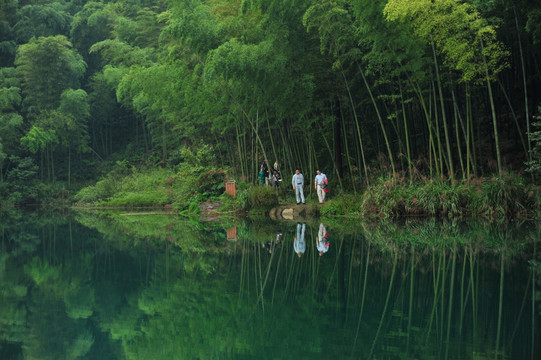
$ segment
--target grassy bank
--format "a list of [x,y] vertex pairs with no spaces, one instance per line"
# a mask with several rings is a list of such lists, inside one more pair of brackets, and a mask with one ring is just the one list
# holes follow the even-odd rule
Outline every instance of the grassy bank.
[[420,216],[458,218],[465,217],[478,217],[491,219],[532,218],[541,218],[541,187],[526,183],[525,178],[514,174],[506,174],[498,177],[472,179],[467,181],[438,181],[430,180],[411,182],[405,179],[395,178],[381,178],[359,195],[344,194],[331,199],[322,207],[321,212],[323,216],[349,216],[378,217],[382,218],[408,216]]
[[[446,181],[421,180],[414,182],[402,178],[381,178],[373,181],[371,186],[356,194],[331,189],[327,202],[319,207],[320,214],[325,217],[367,217],[384,218],[410,216],[428,217],[505,219],[520,218],[541,218],[541,187],[526,183],[526,178],[513,174],[506,174],[499,177],[479,178],[463,181]],[[237,181],[237,195],[235,199],[225,194],[224,181],[230,177],[227,169],[216,169],[211,167],[186,164],[175,169],[149,168],[116,169],[92,186],[84,188],[75,195],[76,206],[84,207],[136,209],[141,208],[166,209],[184,214],[198,214],[201,202],[218,201],[222,203],[218,212],[224,214],[236,214],[242,212],[262,214],[280,202],[295,203],[293,191],[284,186],[278,191],[270,187],[255,186]],[[307,196],[309,204],[318,202],[313,195]]]

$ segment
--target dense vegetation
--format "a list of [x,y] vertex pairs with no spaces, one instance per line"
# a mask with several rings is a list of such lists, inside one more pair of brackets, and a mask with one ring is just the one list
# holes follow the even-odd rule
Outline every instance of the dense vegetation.
[[[190,182],[209,174],[211,188],[222,174],[253,185],[262,159],[279,160],[285,182],[298,166],[309,180],[318,167],[326,171],[336,192],[359,193],[388,176],[404,185],[438,182],[436,186],[478,190],[470,181],[494,176],[503,181],[537,184],[541,158],[539,129],[534,126],[541,102],[539,57],[541,49],[541,3],[522,0],[436,0],[279,1],[273,0],[96,1],[0,0],[0,197],[18,205],[62,199],[84,186],[98,182],[99,193],[82,193],[87,200],[119,189],[108,185],[132,175],[134,191],[174,187],[175,175],[183,175],[191,155],[203,149],[209,160]],[[119,204],[169,204],[186,191],[134,196],[127,193]],[[533,186],[521,192],[521,198],[539,190]],[[157,169],[158,179],[148,179],[149,169]],[[190,197],[214,190],[196,192],[192,187]],[[506,173],[516,173],[525,179],[517,180]],[[522,209],[502,209],[513,214]],[[540,208],[538,199],[530,206]],[[400,201],[419,197],[412,195]]]

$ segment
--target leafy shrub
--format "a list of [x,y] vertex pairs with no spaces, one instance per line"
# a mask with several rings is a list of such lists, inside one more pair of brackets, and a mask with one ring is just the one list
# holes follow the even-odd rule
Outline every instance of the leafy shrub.
[[114,195],[116,190],[116,185],[114,181],[111,177],[108,177],[99,181],[93,186],[89,186],[82,189],[74,196],[74,201],[81,203],[96,203],[101,201],[105,201]]
[[219,169],[213,169],[199,176],[198,180],[198,184],[199,192],[206,197],[217,196],[221,195],[225,189],[225,182],[226,176],[225,172]]
[[541,105],[538,109],[538,115],[533,117],[539,121],[532,124],[532,127],[539,130],[532,131],[528,134],[529,138],[533,145],[533,147],[530,151],[531,160],[525,164],[529,167],[526,170],[533,173],[538,173],[541,169],[541,120]]
[[35,204],[39,202],[38,181],[38,168],[33,159],[28,157],[24,158],[20,158],[16,156],[11,156],[10,161],[16,165],[7,172],[6,180],[9,185],[7,189],[7,200],[16,204]]
[[278,205],[278,199],[275,191],[272,187],[264,186],[251,186],[244,190],[239,192],[239,201],[243,203],[243,208],[247,210],[255,208],[261,208],[266,209]]
[[[382,179],[365,191],[362,197],[362,215],[373,215],[381,217],[388,217],[406,214],[415,215],[458,217],[466,215],[496,218],[506,218],[519,217],[528,215],[533,216],[540,211],[539,190],[534,186],[525,184],[523,177],[515,174],[506,174],[498,177],[474,179],[470,182],[444,181],[436,181],[418,182],[410,184],[401,179],[396,180]],[[334,209],[323,210],[332,213]]]
[[345,194],[339,197],[334,198],[326,202],[321,209],[321,214],[325,216],[338,216],[360,214],[362,209],[362,197],[359,195]]

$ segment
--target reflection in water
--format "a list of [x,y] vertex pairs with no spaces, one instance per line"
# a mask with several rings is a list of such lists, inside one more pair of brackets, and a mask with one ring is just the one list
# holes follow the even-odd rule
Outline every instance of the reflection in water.
[[317,248],[319,252],[319,256],[321,256],[329,250],[330,242],[329,234],[327,232],[325,225],[322,223],[320,223],[318,232],[318,236],[316,238],[316,242]]
[[297,223],[296,234],[295,238],[294,239],[294,248],[297,255],[300,259],[306,250],[305,235],[306,223]]
[[[539,354],[541,341],[537,328],[541,306],[536,293],[540,291],[540,270],[537,243],[541,230],[535,226],[438,223],[434,221],[402,224],[388,223],[347,225],[272,223],[204,224],[162,215],[156,216],[78,216],[77,222],[69,218],[45,218],[27,214],[18,218],[3,218],[0,227],[2,241],[0,259],[0,359],[190,359],[213,358],[309,359],[430,358],[452,359],[465,358],[535,359]],[[229,241],[228,230],[236,227],[235,241]]]

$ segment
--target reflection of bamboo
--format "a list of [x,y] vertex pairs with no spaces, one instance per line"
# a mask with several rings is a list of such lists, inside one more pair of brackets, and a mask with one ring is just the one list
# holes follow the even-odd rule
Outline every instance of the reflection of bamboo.
[[452,258],[452,267],[451,280],[449,296],[448,307],[448,320],[447,327],[446,346],[445,359],[449,358],[448,357],[449,342],[452,313],[452,304],[454,289],[454,284],[456,264],[456,254],[454,250],[453,249]]
[[72,227],[72,221],[70,217],[69,222],[69,230],[70,248],[70,254],[73,258],[73,244]]
[[[258,292],[257,288],[258,289],[262,297],[262,284],[261,277],[262,279],[261,260],[261,250],[259,246],[256,246],[256,244],[254,241],[254,246],[256,250],[258,256],[254,256],[254,267],[255,275],[256,289],[256,293]],[[265,302],[261,301],[261,305],[264,312],[264,303]],[[258,295],[258,299],[259,301],[259,297]]]
[[477,318],[476,297],[476,290],[474,274],[474,259],[473,250],[471,246],[470,249],[470,254],[469,258],[470,264],[470,277],[472,301],[472,313],[473,329],[473,333],[472,346],[475,346],[476,340],[475,342],[476,336],[475,337],[476,331]]
[[500,288],[499,301],[498,320],[497,329],[496,348],[496,352],[495,357],[497,360],[498,356],[500,339],[501,326],[502,316],[503,295],[504,281],[504,259],[503,250],[501,253],[500,280]]
[[434,257],[435,255],[433,252],[432,257],[433,278],[434,288],[434,295],[432,309],[431,314],[429,320],[428,329],[425,341],[427,344],[431,332],[434,315],[436,310],[439,293],[439,285],[441,273],[441,268],[442,258],[441,254],[440,254],[437,272],[437,276],[436,273]]
[[410,353],[409,352],[409,349],[411,329],[412,316],[413,306],[413,300],[414,278],[414,269],[415,251],[413,247],[411,249],[411,254],[412,254],[411,258],[410,273],[410,285],[409,308],[408,314],[407,337],[407,343],[406,354]]
[[280,254],[278,260],[278,262],[276,268],[274,283],[273,287],[271,300],[271,304],[273,304],[274,300],[275,292],[278,281],[278,275],[280,267],[282,257],[283,253],[284,246],[280,246]]
[[292,269],[295,263],[296,263],[295,258],[295,254],[293,251],[292,256],[289,257],[290,263],[289,269],[288,271],[286,285],[285,290],[286,288],[286,296],[284,300],[287,299],[287,293],[289,289],[292,279],[292,275],[294,272]]
[[[347,287],[348,291],[346,303],[346,309],[349,309],[350,302],[350,298],[352,294],[351,288],[352,290],[353,270],[353,265],[356,241],[352,241],[352,247],[350,253],[350,257],[348,275],[348,285]],[[346,311],[346,317],[345,321],[347,325],[348,319],[349,311]]]
[[532,278],[532,271],[530,271],[527,282],[526,281],[526,286],[523,299],[521,305],[512,334],[509,339],[509,343],[510,345],[513,343],[514,337],[518,328],[525,306],[528,294],[530,289],[528,284],[529,284]]
[[[327,294],[330,289],[332,282],[332,281],[337,270],[337,268],[339,261],[340,255],[342,252],[342,248],[344,241],[341,241],[340,244],[339,248],[336,254],[336,259],[333,270],[329,279],[329,282],[325,293]],[[338,283],[339,279],[337,275],[337,283]],[[337,285],[339,289],[340,286],[339,283],[338,285]]]
[[[535,317],[536,319],[535,310],[535,277],[537,269],[532,269],[533,273],[532,278],[532,345],[531,358],[532,360],[534,359],[535,347]],[[533,259],[536,260],[537,258],[536,254],[537,246],[537,241],[534,241],[533,246]]]
[[270,273],[270,271],[275,253],[273,251],[272,253],[268,264],[266,270],[265,277],[263,280],[262,265],[261,255],[261,251],[260,247],[256,247],[258,248],[259,260],[259,265],[260,287],[260,294],[257,301],[261,301],[261,303],[263,311],[265,310],[264,305],[264,291],[266,287]]
[[465,277],[467,253],[465,248],[464,250],[464,255],[462,267],[461,280],[461,284],[460,305],[460,312],[459,331],[459,335],[462,335],[462,328],[463,322],[465,301],[466,301],[464,297],[464,281]]
[[352,355],[355,348],[357,339],[358,337],[360,326],[363,313],[365,298],[366,290],[367,278],[368,268],[370,257],[370,250],[371,246],[369,242],[368,247],[367,254],[365,262],[365,266],[363,284],[361,300],[361,304],[358,322],[357,325],[356,333],[352,350]]
[[369,359],[373,358],[372,357],[373,352],[379,336],[386,313],[393,285],[396,270],[397,260],[397,252],[395,252],[394,255],[393,261],[393,265],[390,282],[382,314],[378,328],[376,332],[368,358]]
[[447,259],[444,252],[443,254],[442,254],[443,258],[442,281],[441,288],[440,286],[441,292],[441,304],[440,333],[439,331],[440,339],[440,351],[442,351],[443,341],[444,328],[445,310],[445,296],[446,276],[448,263],[447,265]]
[[165,276],[166,290],[166,294],[169,295],[169,279],[170,259],[170,244],[168,241],[165,246]]
[[239,289],[239,301],[241,298],[244,284],[245,276],[245,262],[246,255],[245,257],[246,252],[246,248],[245,247],[246,241],[242,241],[241,258],[240,280]]

